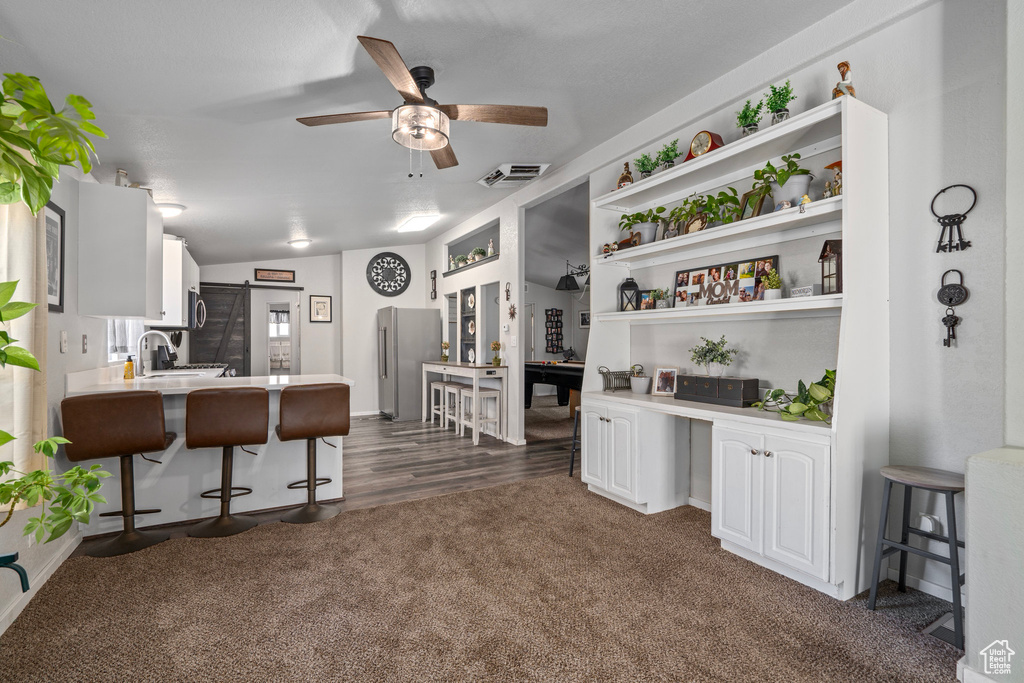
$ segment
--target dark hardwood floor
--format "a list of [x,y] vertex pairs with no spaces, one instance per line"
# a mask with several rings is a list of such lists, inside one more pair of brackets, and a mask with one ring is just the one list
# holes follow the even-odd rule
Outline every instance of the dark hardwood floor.
[[[458,437],[451,428],[446,431],[437,425],[417,421],[396,423],[375,416],[352,419],[350,434],[343,441],[343,483],[344,499],[332,502],[344,511],[486,487],[555,474],[568,475],[571,438],[536,442],[523,446],[514,446],[483,435],[477,447],[469,436]],[[277,522],[291,507],[248,514],[264,523]],[[193,522],[158,527],[171,531],[171,538],[184,537]],[[76,550],[74,556],[84,554],[92,544],[115,535],[107,534],[85,540]],[[331,457],[325,452],[332,449],[320,444],[321,456]],[[144,517],[138,517],[136,521],[144,523]],[[578,460],[575,476],[579,477]]]

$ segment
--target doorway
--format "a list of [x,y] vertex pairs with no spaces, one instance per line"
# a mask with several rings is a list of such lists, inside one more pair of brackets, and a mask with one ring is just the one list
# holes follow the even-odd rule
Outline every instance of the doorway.
[[258,376],[284,376],[301,374],[300,332],[301,322],[300,311],[300,292],[268,288],[251,290],[253,321],[251,328],[251,374]]

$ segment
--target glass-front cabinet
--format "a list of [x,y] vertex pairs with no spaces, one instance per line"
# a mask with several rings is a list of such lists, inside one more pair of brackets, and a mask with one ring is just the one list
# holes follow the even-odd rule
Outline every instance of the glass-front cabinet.
[[476,344],[478,323],[477,316],[478,305],[476,291],[476,287],[462,289],[460,296],[460,347],[459,362],[468,363],[474,363],[478,362]]

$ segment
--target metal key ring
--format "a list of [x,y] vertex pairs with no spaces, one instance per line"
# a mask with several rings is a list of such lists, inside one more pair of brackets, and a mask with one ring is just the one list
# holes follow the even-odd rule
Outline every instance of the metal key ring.
[[931,211],[936,218],[943,218],[937,214],[934,208],[935,201],[939,198],[940,195],[951,189],[958,187],[962,187],[971,191],[974,199],[970,207],[965,211],[957,215],[962,216],[966,216],[975,206],[977,199],[976,191],[970,186],[965,184],[953,184],[941,190],[936,194],[931,203]]

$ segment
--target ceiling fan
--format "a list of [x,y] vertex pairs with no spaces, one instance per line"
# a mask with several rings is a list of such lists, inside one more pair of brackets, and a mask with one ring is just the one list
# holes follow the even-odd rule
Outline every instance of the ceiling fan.
[[404,100],[404,104],[395,109],[304,117],[296,120],[306,126],[316,126],[376,119],[392,118],[392,137],[398,143],[415,150],[429,151],[437,169],[453,167],[459,164],[449,142],[449,119],[542,127],[547,126],[547,111],[546,107],[505,105],[442,105],[426,95],[426,91],[434,82],[434,70],[428,66],[419,66],[408,69],[392,42],[365,36],[357,36],[360,42]]

